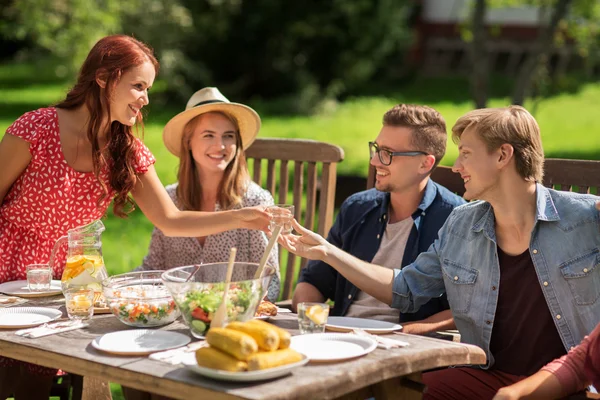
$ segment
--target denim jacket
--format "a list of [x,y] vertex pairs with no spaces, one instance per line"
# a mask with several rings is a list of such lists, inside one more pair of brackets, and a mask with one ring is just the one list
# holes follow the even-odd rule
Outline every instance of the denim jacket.
[[[365,261],[370,262],[379,249],[387,224],[390,194],[373,189],[354,194],[344,201],[335,222],[330,231],[327,240],[336,246]],[[464,199],[454,194],[431,180],[429,180],[422,199],[417,209],[412,215],[414,223],[406,243],[406,247],[402,260],[398,260],[397,266],[401,268],[413,262],[421,252],[426,251],[436,238],[439,230],[454,208],[465,203]],[[333,299],[335,304],[330,315],[344,316],[360,290],[329,265],[321,261],[310,261],[300,274],[299,282],[306,282],[312,284],[327,298]],[[415,313],[398,315],[401,322],[421,320],[449,308],[446,296],[444,295],[429,301]]]
[[[487,368],[493,365],[494,360],[490,352],[490,342],[498,296],[498,288],[500,275],[495,230],[495,218],[491,204],[481,201],[477,201],[456,208],[440,231],[439,236],[426,253],[421,254],[414,263],[401,270],[394,270],[393,295],[392,306],[398,308],[403,312],[413,312],[430,299],[446,291],[455,322],[463,342],[479,346],[486,352],[488,359]],[[549,309],[566,350],[576,345],[593,330],[600,319],[600,219],[594,203],[600,199],[596,196],[551,190],[539,184],[536,189],[537,207],[537,218],[532,232],[529,249],[536,272]]]

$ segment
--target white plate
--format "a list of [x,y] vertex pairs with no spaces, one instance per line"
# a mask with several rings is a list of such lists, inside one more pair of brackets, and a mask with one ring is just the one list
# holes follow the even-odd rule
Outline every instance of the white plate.
[[27,298],[31,298],[51,296],[57,295],[62,293],[61,284],[60,280],[51,280],[50,290],[41,292],[33,292],[29,291],[28,286],[26,280],[15,281],[7,282],[0,284],[0,293]]
[[95,338],[92,342],[92,346],[99,350],[114,354],[125,355],[144,355],[187,345],[192,340],[187,336],[180,333],[167,331],[144,329],[134,329],[114,332]]
[[213,369],[199,366],[196,361],[194,353],[190,353],[185,356],[182,362],[186,367],[203,376],[218,380],[242,382],[251,382],[272,379],[290,374],[292,371],[306,364],[310,360],[306,357],[298,362],[278,367],[263,370],[239,372],[232,372]]
[[278,314],[287,313],[292,313],[292,311],[290,309],[277,307],[277,310]]
[[377,347],[377,343],[373,338],[350,334],[328,333],[318,333],[295,336],[291,337],[291,348],[307,356],[312,361],[337,361],[349,359],[361,356],[367,354],[372,351]]
[[327,321],[326,328],[328,330],[338,332],[349,332],[355,329],[361,329],[369,333],[378,334],[390,333],[394,331],[401,330],[402,326],[398,324],[388,322],[369,319],[346,317],[340,317],[330,316]]
[[40,307],[11,307],[13,308],[0,309],[0,328],[6,328],[10,329],[25,328],[43,324],[57,319],[62,316],[62,312],[56,309]]

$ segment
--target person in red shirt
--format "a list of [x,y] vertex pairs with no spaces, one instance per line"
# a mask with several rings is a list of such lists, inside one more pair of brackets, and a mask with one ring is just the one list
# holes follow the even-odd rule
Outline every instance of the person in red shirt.
[[[112,200],[116,216],[125,217],[134,207],[133,200],[151,222],[169,236],[201,237],[237,228],[268,230],[270,216],[263,207],[257,207],[218,212],[180,211],[174,204],[161,183],[153,166],[155,159],[146,146],[133,133],[133,126],[142,122],[141,110],[149,103],[148,94],[159,68],[158,62],[148,46],[127,35],[112,35],[98,41],[83,63],[76,84],[58,105],[25,113],[8,128],[0,144],[0,269],[0,283],[26,279],[26,265],[48,263],[54,242],[70,229],[87,224],[102,217]],[[18,399],[47,399],[55,370],[0,357],[0,399],[12,394]],[[53,275],[61,278],[66,256],[64,249],[57,255]]]
[[578,392],[593,384],[596,389],[600,388],[600,325],[599,323],[589,336],[585,337],[582,343],[570,350],[568,354],[547,364],[540,371],[521,381],[509,386],[500,389],[493,400],[541,399],[558,399]]

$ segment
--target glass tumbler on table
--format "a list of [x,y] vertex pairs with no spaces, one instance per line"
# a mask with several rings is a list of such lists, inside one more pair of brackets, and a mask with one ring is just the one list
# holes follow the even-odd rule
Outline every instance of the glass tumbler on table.
[[26,269],[28,288],[31,292],[41,292],[50,290],[51,283],[52,277],[52,270],[49,264],[34,264],[26,266]]
[[273,215],[269,227],[270,231],[274,231],[276,226],[282,226],[281,234],[290,234],[292,231],[292,221],[294,217],[294,205],[281,204],[277,204],[272,206],[267,207],[266,211]]
[[66,302],[66,307],[68,315],[71,320],[88,320],[93,316],[94,308],[93,306],[94,302],[94,288],[71,288],[63,291]]
[[329,311],[329,305],[324,303],[303,302],[298,304],[297,308],[299,329],[301,334],[316,333],[321,333],[325,331],[325,326],[327,322]]

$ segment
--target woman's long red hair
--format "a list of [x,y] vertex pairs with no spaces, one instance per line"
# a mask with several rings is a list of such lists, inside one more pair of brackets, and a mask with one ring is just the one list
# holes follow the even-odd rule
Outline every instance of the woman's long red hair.
[[[90,117],[87,129],[87,136],[92,146],[93,172],[103,187],[106,196],[109,191],[99,177],[104,168],[108,169],[110,187],[116,192],[113,205],[115,215],[122,217],[134,209],[134,204],[129,195],[137,180],[134,168],[136,148],[136,141],[131,127],[116,121],[112,122],[107,133],[106,154],[100,147],[98,138],[106,120],[111,121],[110,106],[112,93],[122,75],[129,69],[150,61],[158,74],[159,64],[152,51],[147,45],[129,36],[123,35],[112,35],[99,40],[91,50],[82,66],[76,83],[63,101],[55,107],[66,109],[75,109],[83,105],[87,107]],[[98,78],[106,82],[104,90],[98,85]],[[136,121],[143,127],[141,112]]]

